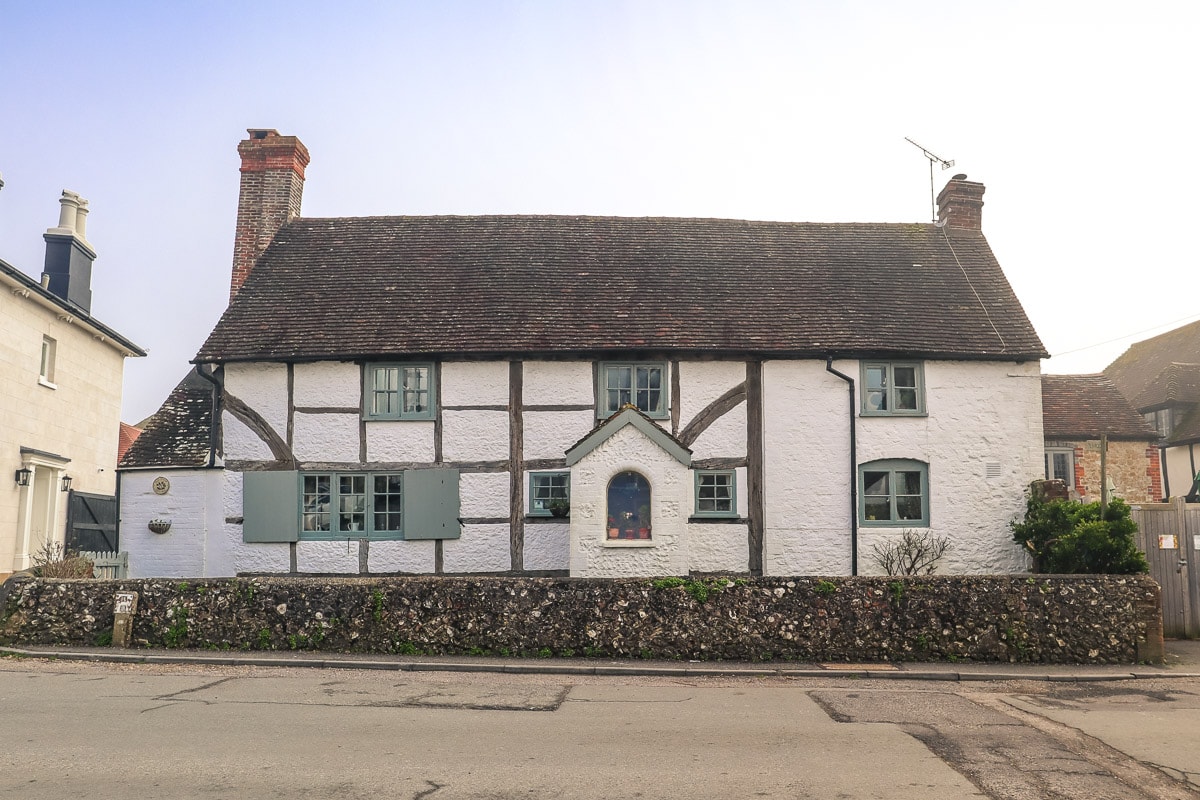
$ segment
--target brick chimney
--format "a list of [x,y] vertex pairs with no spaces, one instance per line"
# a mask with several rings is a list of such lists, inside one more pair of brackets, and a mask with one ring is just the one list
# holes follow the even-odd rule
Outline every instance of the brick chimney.
[[981,218],[985,188],[984,184],[967,180],[966,174],[957,174],[952,177],[937,197],[938,215],[938,224],[954,228],[981,230]]
[[90,285],[92,268],[96,253],[86,239],[86,217],[88,213],[88,202],[75,192],[64,190],[60,198],[60,218],[57,226],[50,228],[45,232],[46,250],[42,283],[49,291],[78,308],[86,314],[90,314],[91,289]]
[[243,284],[259,258],[280,228],[293,218],[300,215],[305,168],[310,160],[308,150],[297,137],[281,135],[274,129],[248,129],[249,138],[239,143],[238,150],[241,160],[241,175],[230,294],[231,301]]

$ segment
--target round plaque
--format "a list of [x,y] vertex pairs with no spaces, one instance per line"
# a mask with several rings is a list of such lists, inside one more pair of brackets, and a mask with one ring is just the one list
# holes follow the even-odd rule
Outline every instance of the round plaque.
[[170,488],[170,482],[165,476],[160,476],[155,478],[152,484],[152,488],[155,493],[159,495],[163,495],[167,494]]

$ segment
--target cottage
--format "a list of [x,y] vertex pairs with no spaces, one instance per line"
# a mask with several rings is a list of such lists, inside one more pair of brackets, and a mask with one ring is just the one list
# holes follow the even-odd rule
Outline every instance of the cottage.
[[[711,219],[562,216],[452,216],[313,219],[299,215],[308,150],[296,138],[256,129],[240,145],[242,171],[230,305],[195,358],[198,373],[217,388],[214,464],[222,467],[222,526],[195,528],[191,516],[131,551],[133,572],[150,562],[159,574],[181,574],[151,552],[170,550],[170,537],[205,539],[203,573],[503,573],[601,576],[703,573],[839,574],[878,571],[866,555],[873,544],[918,527],[952,540],[944,572],[1012,571],[1025,563],[1006,526],[1023,507],[1023,488],[1044,469],[1039,361],[1046,353],[980,231],[983,185],[956,175],[940,194],[937,224],[821,224]],[[153,498],[153,468],[136,483],[126,477],[127,521],[170,505],[170,493]]]

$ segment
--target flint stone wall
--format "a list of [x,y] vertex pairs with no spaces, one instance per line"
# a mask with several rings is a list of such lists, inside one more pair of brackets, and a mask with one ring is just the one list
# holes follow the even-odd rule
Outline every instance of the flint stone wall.
[[138,646],[241,650],[310,650],[368,653],[616,657],[665,659],[845,661],[944,660],[1062,663],[1130,663],[1162,659],[1161,608],[1158,584],[1146,576],[934,576],[915,578],[713,578],[682,583],[679,579],[566,579],[477,577],[329,578],[249,578],[193,580],[11,580],[0,590],[0,642],[10,645],[104,645],[112,629],[114,592],[135,591],[139,596],[132,637]]

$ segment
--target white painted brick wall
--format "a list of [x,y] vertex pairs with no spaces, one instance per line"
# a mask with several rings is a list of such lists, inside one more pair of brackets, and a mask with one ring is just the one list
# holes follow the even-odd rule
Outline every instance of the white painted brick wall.
[[421,540],[419,541],[386,541],[372,542],[369,549],[368,564],[370,572],[375,574],[388,573],[413,573],[417,574],[432,573],[435,567],[434,540]]
[[[1039,365],[980,362],[925,362],[927,418],[858,418],[858,463],[887,458],[905,458],[928,462],[931,488],[931,532],[951,539],[954,548],[938,567],[944,574],[1022,570],[1025,558],[1012,543],[1007,523],[1024,508],[1024,487],[1043,472]],[[848,574],[850,570],[847,394],[845,383],[826,373],[823,362],[767,362],[764,369],[766,497],[765,568],[768,574]],[[860,529],[859,569],[866,574],[872,567],[868,538],[899,533],[900,529]],[[855,378],[861,388],[857,361],[835,362],[835,368]],[[794,425],[795,409],[803,409],[816,424]],[[986,464],[1000,464],[1000,477],[986,478]]]
[[449,461],[488,461],[507,460],[509,456],[509,437],[508,414],[503,411],[443,411],[443,457]]
[[362,379],[360,365],[348,362],[317,362],[297,364],[293,368],[294,402],[295,407],[326,408],[345,408],[362,409]]
[[506,571],[511,569],[510,540],[510,533],[508,524],[463,525],[461,538],[445,540],[443,547],[443,570],[448,573],[462,573]]
[[296,411],[293,426],[293,452],[298,460],[305,461],[358,463],[360,456],[359,414],[347,414],[327,413],[311,414]]
[[542,405],[588,405],[594,407],[595,399],[593,388],[593,367],[590,361],[527,361],[523,363],[522,382],[523,406]]
[[[243,402],[261,416],[281,440],[286,440],[288,402],[286,365],[259,363],[234,363],[225,366],[224,383],[226,391]],[[224,440],[224,454],[226,459],[243,460],[270,458],[269,451],[260,441],[257,436],[238,424],[233,432],[226,426]],[[223,419],[226,423],[231,415],[225,412]],[[266,450],[267,456],[261,455]]]
[[543,523],[525,524],[524,531],[523,565],[526,570],[568,570],[570,559],[570,525],[566,522],[560,523]]
[[366,423],[367,447],[367,461],[372,462],[401,462],[430,463],[434,461],[434,421],[378,421]]
[[509,472],[493,473],[464,473],[460,473],[460,516],[464,518],[508,518],[509,514],[510,476]]
[[596,425],[594,410],[586,411],[528,411],[523,414],[523,450],[525,459],[562,459],[569,448],[589,433]]
[[[120,538],[121,550],[130,553],[130,577],[204,577],[211,574],[207,568],[208,538],[221,539],[220,500],[221,472],[217,470],[164,470],[123,472],[120,503],[121,523]],[[148,529],[150,520],[170,520],[171,528],[166,534],[156,534]],[[171,481],[167,495],[157,495],[152,488],[152,483],[159,475]],[[217,527],[211,528],[216,516]]]
[[441,369],[442,406],[498,405],[507,407],[509,402],[509,389],[508,382],[509,364],[505,361],[498,362],[442,362]]
[[689,570],[700,572],[736,572],[743,573],[749,570],[748,526],[744,524],[722,523],[690,523],[688,527]]

